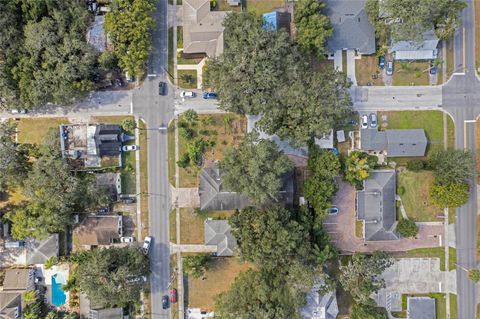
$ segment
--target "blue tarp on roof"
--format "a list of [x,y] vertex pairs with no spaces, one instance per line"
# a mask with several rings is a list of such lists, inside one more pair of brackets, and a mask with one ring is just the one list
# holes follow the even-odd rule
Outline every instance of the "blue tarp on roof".
[[278,12],[274,11],[272,12],[271,12],[263,14],[263,28],[268,31],[274,31],[278,29]]

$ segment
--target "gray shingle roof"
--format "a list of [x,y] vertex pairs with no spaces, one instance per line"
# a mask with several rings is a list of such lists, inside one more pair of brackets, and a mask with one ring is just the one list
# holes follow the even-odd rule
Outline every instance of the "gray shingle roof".
[[435,299],[428,297],[409,297],[407,300],[407,317],[410,319],[436,319]]
[[370,22],[364,9],[366,0],[326,0],[325,2],[327,7],[325,12],[330,18],[334,31],[333,35],[327,40],[327,47],[332,52],[344,49],[358,49],[361,54],[372,54],[376,52],[375,41],[375,36],[374,29]]
[[231,227],[227,220],[205,220],[204,225],[204,235],[205,245],[212,245],[217,246],[217,256],[232,256],[237,245],[236,239],[234,237],[231,233]]
[[425,133],[424,129],[411,129],[407,130],[386,130],[387,140],[388,145],[387,148],[387,155],[391,157],[416,156],[424,156],[428,142]]
[[436,58],[437,54],[437,48],[439,41],[435,34],[433,30],[423,33],[423,42],[417,43],[410,41],[399,41],[392,44],[392,48],[388,51],[395,52],[395,59],[400,60],[421,60],[432,59]]
[[232,192],[225,188],[221,180],[221,175],[218,166],[215,165],[211,167],[205,168],[201,171],[199,178],[200,180],[199,186],[200,206],[200,210],[228,210],[241,209],[245,207],[249,204],[248,198],[240,193]]
[[377,151],[386,150],[389,157],[411,157],[424,156],[428,142],[424,129],[387,130],[385,131],[379,131],[375,129],[365,129],[361,131],[361,148],[365,151]]
[[28,265],[39,264],[43,264],[48,259],[53,256],[58,257],[59,253],[59,234],[53,234],[44,240],[33,240],[28,242],[26,253],[26,262]]
[[395,240],[399,238],[394,231],[394,226],[396,221],[395,188],[396,190],[395,170],[376,170],[371,172],[370,177],[364,181],[364,189],[357,192],[357,203],[356,201],[357,218],[364,221],[364,230],[365,240],[370,241],[374,241]]
[[89,316],[90,318],[88,319],[123,319],[123,309],[121,308],[106,308],[108,309],[104,309],[90,310]]
[[4,318],[11,319],[17,318],[16,313],[17,315],[17,306],[20,311],[22,302],[21,293],[16,292],[10,293],[12,292],[2,292],[4,291],[0,292],[0,318]]

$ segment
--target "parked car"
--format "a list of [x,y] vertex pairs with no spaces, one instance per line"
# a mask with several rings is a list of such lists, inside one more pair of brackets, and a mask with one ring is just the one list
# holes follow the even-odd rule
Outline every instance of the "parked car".
[[148,255],[152,240],[152,237],[150,236],[146,236],[148,237],[145,237],[142,248],[143,253],[146,255]]
[[375,113],[371,113],[373,114],[370,114],[370,127],[372,128],[376,128],[377,126],[377,115]]
[[170,290],[170,301],[172,304],[177,302],[177,290],[174,288]]
[[122,203],[126,204],[130,204],[135,203],[135,198],[131,197],[132,198],[126,198],[122,199]]
[[435,75],[437,72],[437,66],[433,64],[433,61],[430,65],[430,73],[431,75]]
[[383,56],[379,56],[379,65],[378,65],[380,69],[384,69],[385,65],[385,57]]
[[120,240],[122,243],[130,243],[134,242],[134,238],[132,237],[121,237]]
[[219,96],[216,93],[212,92],[203,92],[203,98],[206,99],[215,99]]
[[136,145],[125,145],[122,147],[122,151],[126,152],[130,151],[134,151],[138,150],[138,146]]
[[107,213],[109,212],[109,208],[108,207],[105,207],[98,209],[98,212],[101,213]]
[[387,64],[386,70],[386,74],[391,76],[392,74],[393,76],[393,70],[394,64],[393,66],[393,61],[388,61]]
[[167,93],[167,84],[165,82],[161,81],[160,83],[159,81],[159,95],[165,96]]
[[180,94],[181,97],[184,98],[192,98],[196,97],[196,93],[191,91],[182,91]]
[[162,307],[163,309],[167,309],[169,306],[169,299],[168,295],[164,295],[162,299]]
[[328,215],[335,215],[339,213],[339,209],[337,207],[333,206],[331,207],[326,210]]
[[368,117],[367,115],[363,115],[362,118],[362,122],[361,126],[363,129],[367,129],[368,127]]

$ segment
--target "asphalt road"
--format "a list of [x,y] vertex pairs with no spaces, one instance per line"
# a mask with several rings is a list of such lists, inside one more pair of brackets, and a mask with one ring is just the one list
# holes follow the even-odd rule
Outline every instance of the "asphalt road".
[[[476,157],[475,125],[474,121],[480,113],[480,82],[475,74],[475,27],[474,10],[472,0],[467,0],[468,6],[462,14],[462,25],[454,39],[455,57],[456,66],[463,66],[459,72],[464,73],[454,75],[442,88],[442,100],[443,108],[454,118],[455,124],[456,148],[471,150]],[[457,262],[461,267],[457,267],[458,318],[463,319],[476,318],[476,285],[468,279],[467,272],[463,269],[469,269],[477,266],[476,255],[476,245],[477,189],[476,176],[470,182],[470,195],[468,203],[457,209],[456,234]]]
[[148,153],[148,199],[150,235],[154,238],[150,253],[150,265],[151,273],[150,278],[151,318],[170,318],[170,310],[162,310],[162,296],[168,294],[170,277],[169,263],[170,259],[169,242],[169,223],[168,216],[170,209],[170,200],[169,196],[170,186],[168,179],[168,160],[167,131],[157,129],[167,125],[173,117],[174,105],[173,101],[174,93],[174,87],[168,86],[168,96],[160,96],[158,86],[160,81],[167,82],[166,68],[167,64],[168,33],[167,18],[167,0],[157,1],[157,9],[155,13],[156,26],[153,32],[153,48],[148,65],[148,73],[156,76],[149,76],[144,82],[142,86],[134,91],[132,101],[134,114],[139,116],[145,120],[147,125]]

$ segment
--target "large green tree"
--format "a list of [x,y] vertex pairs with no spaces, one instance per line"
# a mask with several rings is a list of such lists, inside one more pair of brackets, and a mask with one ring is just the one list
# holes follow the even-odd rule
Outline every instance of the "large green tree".
[[291,41],[288,34],[284,31],[270,32],[263,30],[261,20],[250,13],[229,14],[225,20],[225,47],[224,54],[208,63],[205,74],[204,86],[215,89],[219,95],[221,109],[242,114],[258,114],[263,116],[258,123],[259,128],[269,134],[275,134],[295,145],[304,145],[313,137],[322,135],[331,129],[334,124],[350,110],[351,100],[348,88],[350,84],[345,75],[332,71],[326,71],[321,74],[315,73],[308,65],[305,58]]
[[20,184],[26,176],[27,171],[30,166],[27,156],[15,141],[16,127],[10,122],[6,121],[4,122],[0,122],[0,191],[4,190],[8,185],[15,184]]
[[119,65],[130,74],[140,77],[144,75],[145,70],[151,47],[151,36],[150,32],[154,25],[154,21],[151,15],[155,8],[155,1],[151,0],[114,0],[111,5],[112,10],[106,14],[105,21],[105,29],[114,46],[114,51],[119,60]]
[[138,248],[132,247],[126,247],[122,248],[113,248],[92,250],[87,252],[80,258],[78,258],[78,264],[76,270],[76,281],[81,291],[87,294],[88,298],[95,301],[96,304],[106,307],[124,307],[131,303],[137,302],[140,298],[140,293],[143,289],[144,282],[142,277],[148,275],[149,269],[148,259]]
[[396,40],[403,40],[419,42],[422,40],[422,34],[427,31],[434,29],[437,36],[441,39],[446,39],[451,37],[456,29],[460,24],[460,13],[467,6],[464,0],[424,0],[420,1],[414,0],[384,0],[379,2],[381,11],[386,18],[386,22],[392,25],[392,37]]
[[248,134],[243,142],[236,148],[229,148],[224,151],[224,159],[219,163],[222,176],[222,183],[230,190],[241,193],[247,196],[255,203],[260,203],[277,200],[282,184],[281,176],[293,168],[293,163],[279,150],[273,141],[257,138],[257,134]]
[[433,203],[442,208],[446,208],[448,207],[452,208],[459,207],[463,205],[468,202],[469,196],[469,188],[468,184],[462,183],[457,183],[441,184],[435,183],[430,190],[430,196]]
[[338,189],[337,182],[333,179],[339,174],[341,166],[339,159],[333,152],[327,151],[320,151],[317,147],[313,147],[310,151],[308,162],[308,167],[309,173],[304,186],[304,196],[315,209],[317,213],[321,214],[328,208],[331,198]]
[[272,205],[259,209],[250,206],[240,211],[236,211],[231,220],[232,228],[232,233],[237,240],[240,250],[241,256],[247,260],[262,265],[263,268],[272,269],[279,268],[291,264],[296,259],[304,260],[310,258],[311,246],[308,244],[310,240],[308,231],[298,222],[294,220],[292,212],[286,209],[276,205]]
[[354,151],[345,159],[344,168],[344,179],[353,185],[358,189],[362,189],[362,182],[369,177],[371,171],[375,166],[378,160],[376,156],[371,156],[364,152]]
[[238,276],[228,292],[220,294],[216,301],[215,305],[216,313],[219,317],[227,319],[291,319],[300,318],[298,310],[302,302],[294,289],[287,284],[284,276],[269,272],[264,271],[248,270]]
[[435,180],[437,184],[464,183],[473,177],[474,171],[474,165],[475,165],[471,151],[455,150],[447,150],[445,151],[440,151],[434,154],[433,155],[430,161],[430,165],[434,171]]
[[344,289],[350,293],[356,303],[374,306],[374,301],[369,297],[372,293],[376,292],[380,289],[385,287],[385,281],[379,277],[383,272],[393,264],[393,259],[389,257],[386,253],[377,251],[370,255],[359,253],[355,253],[347,264],[339,266],[340,272],[339,280]]
[[322,58],[327,53],[324,46],[327,39],[329,37],[334,33],[330,21],[329,17],[323,14],[326,4],[318,0],[300,0],[295,5],[295,15],[296,39],[301,48],[306,52],[310,54],[314,54],[318,57]]

